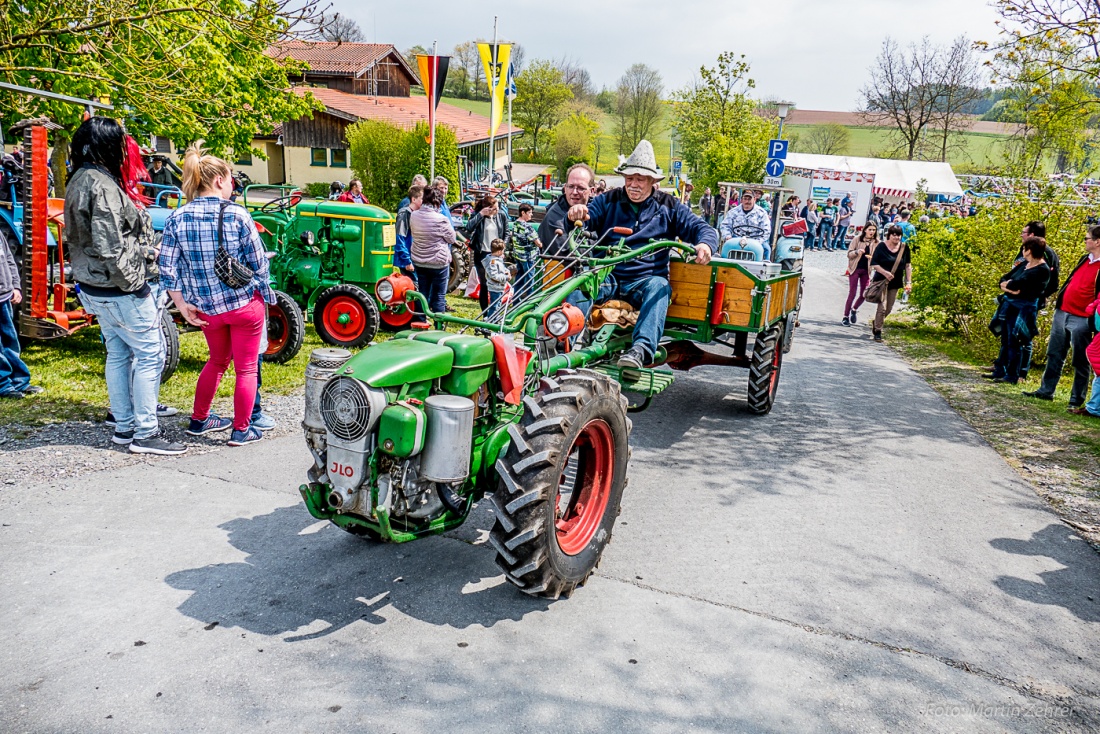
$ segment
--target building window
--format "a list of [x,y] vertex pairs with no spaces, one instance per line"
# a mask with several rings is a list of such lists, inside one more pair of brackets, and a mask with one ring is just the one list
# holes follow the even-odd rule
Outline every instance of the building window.
[[253,159],[251,149],[238,158],[234,163],[234,165],[241,166],[251,166],[253,163]]
[[328,166],[328,150],[324,148],[311,148],[311,166]]
[[348,164],[347,159],[347,155],[348,151],[345,149],[331,149],[331,156],[330,165],[333,167],[347,168]]

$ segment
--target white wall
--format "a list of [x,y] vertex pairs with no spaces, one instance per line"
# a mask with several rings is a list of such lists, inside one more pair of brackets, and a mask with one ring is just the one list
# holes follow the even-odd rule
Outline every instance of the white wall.
[[297,186],[304,186],[311,183],[340,181],[346,185],[353,176],[350,167],[315,166],[311,165],[311,149],[302,147],[284,147],[284,157],[287,182]]

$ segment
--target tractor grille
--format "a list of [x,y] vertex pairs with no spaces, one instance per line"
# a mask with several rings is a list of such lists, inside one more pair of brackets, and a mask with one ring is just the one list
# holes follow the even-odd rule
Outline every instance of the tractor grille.
[[354,378],[341,376],[330,380],[323,389],[321,400],[321,411],[323,420],[327,430],[340,439],[350,441],[361,439],[371,427],[371,409],[366,385]]

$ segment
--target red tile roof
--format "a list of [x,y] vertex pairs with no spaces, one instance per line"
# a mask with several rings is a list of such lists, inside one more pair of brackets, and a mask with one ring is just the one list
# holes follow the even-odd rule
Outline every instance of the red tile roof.
[[[294,91],[299,94],[310,93],[325,106],[329,113],[344,119],[370,119],[386,121],[409,129],[420,121],[427,121],[427,98],[422,96],[405,98],[399,97],[376,97],[350,94],[326,88],[295,87]],[[445,103],[439,103],[436,117],[437,125],[446,125],[454,130],[460,146],[488,140],[489,118]],[[498,129],[497,138],[508,134],[509,126],[503,122]],[[522,128],[512,127],[512,133],[521,134]]]
[[314,42],[295,40],[282,42],[269,48],[266,53],[271,57],[280,59],[288,57],[308,63],[312,71],[327,74],[343,76],[358,76],[389,54],[394,53],[413,78],[415,84],[419,84],[418,76],[393,45],[344,42]]

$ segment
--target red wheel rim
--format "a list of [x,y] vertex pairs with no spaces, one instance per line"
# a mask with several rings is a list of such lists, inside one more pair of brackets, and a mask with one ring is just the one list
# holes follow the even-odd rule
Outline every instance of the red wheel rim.
[[268,313],[268,346],[264,356],[270,356],[278,353],[287,344],[289,337],[289,323],[285,313],[279,306],[271,306]]
[[781,340],[776,343],[774,349],[773,362],[772,366],[773,368],[770,376],[769,393],[774,395],[776,388],[780,368],[782,353],[782,345]]
[[367,318],[362,304],[355,298],[341,295],[335,297],[326,304],[323,314],[323,322],[330,335],[342,341],[353,341],[363,334],[366,328]]
[[564,474],[560,483],[555,499],[556,517],[555,521],[557,542],[563,553],[572,556],[579,554],[586,548],[600,527],[609,501],[614,472],[614,439],[609,425],[602,420],[593,420],[585,426],[575,440],[567,455],[567,465],[576,455],[577,461],[577,475],[571,493],[564,484]]
[[389,308],[383,309],[380,313],[380,318],[383,322],[392,327],[399,327],[407,325],[413,319],[413,314],[407,307],[401,306],[399,310],[392,310]]

